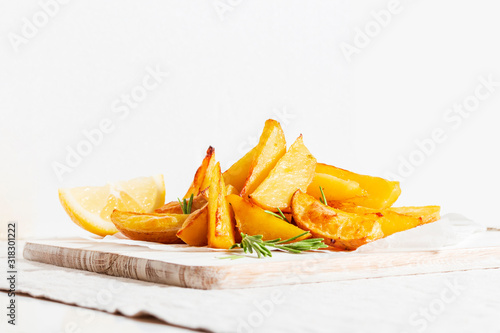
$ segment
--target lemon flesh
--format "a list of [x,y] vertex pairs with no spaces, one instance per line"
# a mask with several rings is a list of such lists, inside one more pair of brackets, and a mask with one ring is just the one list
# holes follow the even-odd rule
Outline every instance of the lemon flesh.
[[72,220],[78,225],[89,232],[102,236],[111,235],[119,232],[111,221],[110,216],[114,209],[122,211],[141,213],[149,213],[160,207],[164,204],[165,196],[165,188],[162,174],[157,176],[136,178],[131,180],[112,183],[98,187],[80,187],[59,189],[59,197],[62,205]]

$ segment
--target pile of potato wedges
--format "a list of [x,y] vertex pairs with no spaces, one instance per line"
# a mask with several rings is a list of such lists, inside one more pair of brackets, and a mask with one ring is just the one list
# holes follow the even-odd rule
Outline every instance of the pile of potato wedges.
[[[287,239],[309,231],[297,241],[310,237],[321,238],[333,250],[353,250],[364,244],[392,234],[438,220],[440,216],[440,206],[408,207],[391,207],[401,193],[399,182],[355,173],[326,164],[318,163],[304,144],[302,135],[287,149],[284,133],[279,122],[269,119],[266,123],[257,145],[223,173],[215,157],[215,150],[210,146],[183,200],[169,202],[150,214],[114,211],[110,219],[124,235],[132,239],[165,243],[185,243],[192,246],[207,246],[213,248],[227,249],[241,240],[241,233],[251,235],[262,235],[264,240],[279,238]],[[191,211],[186,211],[186,199]]]

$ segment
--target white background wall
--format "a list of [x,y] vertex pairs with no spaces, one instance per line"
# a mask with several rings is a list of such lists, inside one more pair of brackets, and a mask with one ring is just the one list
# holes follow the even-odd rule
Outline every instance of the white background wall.
[[[229,1],[72,1],[49,9],[54,13],[45,24],[39,1],[0,1],[0,221],[17,220],[23,237],[43,237],[87,234],[71,222],[60,206],[57,196],[58,187],[97,185],[110,181],[164,173],[168,200],[183,194],[208,145],[214,145],[223,168],[228,166],[256,142],[266,118],[280,119],[290,144],[302,132],[306,144],[318,160],[358,172],[382,176],[404,174],[399,205],[440,204],[445,212],[459,212],[483,224],[500,226],[497,212],[500,162],[498,158],[500,89],[499,85],[464,119],[444,118],[448,109],[465,100],[472,103],[481,76],[500,82],[499,4],[490,0],[466,1],[401,0],[397,6],[388,1],[307,1]],[[113,129],[77,166],[59,180],[53,169],[54,162],[66,163],[67,147],[74,148],[85,139],[83,132],[98,128],[103,119],[108,119]],[[125,116],[121,95],[138,89],[149,70],[169,71],[169,75]],[[429,139],[438,127],[446,138],[423,156],[415,142]],[[389,22],[379,29],[372,12],[389,8],[395,8]],[[349,43],[357,52],[346,58],[341,49]],[[419,165],[402,170],[401,158]],[[25,19],[41,26],[30,32]],[[364,38],[359,31],[368,28],[372,37]]]

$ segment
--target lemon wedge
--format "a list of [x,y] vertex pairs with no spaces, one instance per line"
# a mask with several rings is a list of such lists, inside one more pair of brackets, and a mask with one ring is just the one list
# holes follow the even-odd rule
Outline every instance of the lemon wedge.
[[142,213],[150,213],[164,204],[165,196],[165,189],[163,175],[136,178],[131,180],[112,183],[98,187],[85,187],[67,188],[59,189],[59,197],[62,205],[72,220],[78,225],[89,232],[102,236],[110,235],[114,234],[118,231],[112,222],[110,216],[114,209],[131,212]]

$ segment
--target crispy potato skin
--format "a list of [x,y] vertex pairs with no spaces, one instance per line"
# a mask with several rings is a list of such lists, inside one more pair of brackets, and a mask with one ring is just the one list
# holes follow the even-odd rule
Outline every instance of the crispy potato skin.
[[111,220],[118,230],[123,234],[129,238],[135,240],[155,242],[170,244],[183,242],[175,235],[189,215],[181,214],[167,214],[145,213],[139,213],[125,212],[114,210],[111,216]]
[[302,135],[300,135],[283,157],[278,162],[266,178],[249,197],[256,204],[265,209],[277,212],[278,208],[284,212],[291,212],[290,202],[293,194],[299,189],[305,192],[313,179],[317,162],[315,158],[305,146],[303,142]]
[[286,152],[286,143],[284,134],[280,124],[276,120],[268,119],[265,124],[263,132],[260,138],[251,162],[249,169],[249,171],[240,195],[245,198],[254,191],[267,176],[274,167],[278,161]]
[[292,205],[294,220],[300,228],[312,231],[313,236],[324,238],[326,244],[337,249],[353,250],[368,242],[419,226],[423,224],[433,222],[439,219],[439,206],[386,208],[388,209],[380,210],[360,206],[356,206],[351,203],[337,204],[335,208],[326,206],[309,195],[297,191],[292,199]]
[[[226,197],[233,208],[235,214],[237,227],[240,232],[250,235],[263,235],[263,240],[269,240],[278,238],[285,239],[292,238],[306,231],[285,221],[266,213],[263,209],[239,196],[233,194]],[[305,235],[297,240],[302,240],[311,237],[310,235]]]
[[381,226],[377,219],[371,216],[365,216],[349,213],[326,206],[311,196],[298,190],[292,198],[292,208],[294,220],[298,227],[311,232],[314,237],[324,238],[327,245],[340,250],[353,250],[364,244],[384,237]]
[[206,155],[203,160],[201,166],[197,170],[191,185],[184,197],[185,199],[189,198],[193,193],[196,197],[200,192],[208,187],[208,180],[211,168],[215,165],[215,150],[211,145],[207,150]]

